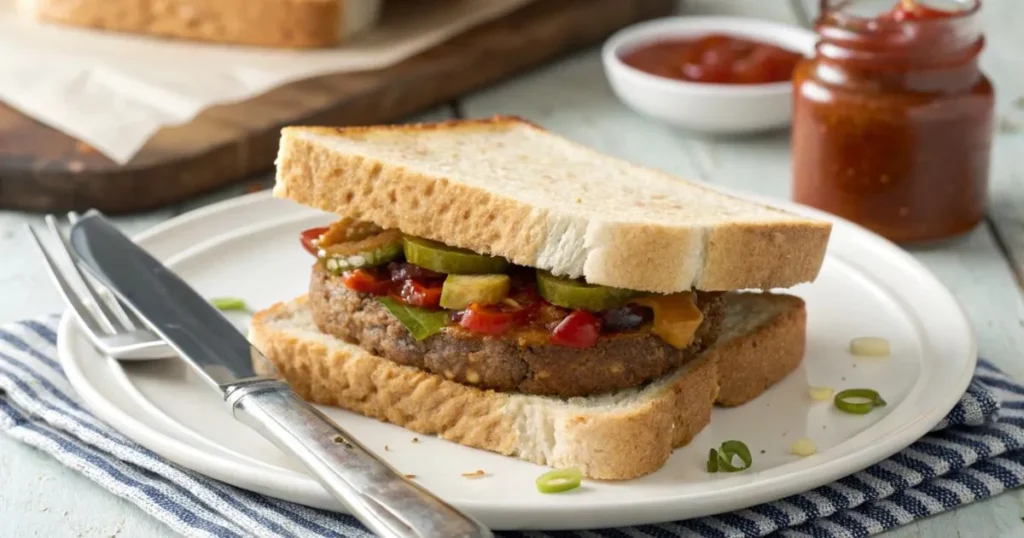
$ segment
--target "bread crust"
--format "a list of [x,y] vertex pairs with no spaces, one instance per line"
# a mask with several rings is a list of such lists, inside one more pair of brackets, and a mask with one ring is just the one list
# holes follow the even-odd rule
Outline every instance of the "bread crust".
[[[749,402],[783,379],[799,366],[804,356],[806,341],[806,308],[802,298],[786,295],[772,295],[775,311],[751,332],[744,333],[741,337],[724,337],[707,351],[717,363],[720,392],[716,403],[724,407],[733,407]],[[742,308],[745,303],[759,300],[758,294],[732,294],[731,308]]]
[[[756,339],[759,349],[775,349],[774,358],[790,363],[803,352],[802,337],[795,343],[793,335],[802,334],[801,315],[787,309],[803,310],[803,301],[790,301],[774,315],[746,331],[715,352],[706,354],[648,386],[602,396],[564,400],[547,397],[502,393],[467,386],[369,354],[358,347],[319,332],[315,326],[305,296],[288,303],[279,303],[256,313],[250,327],[250,339],[301,397],[318,404],[338,407],[428,435],[552,467],[576,467],[591,479],[626,480],[654,472],[663,466],[674,449],[686,445],[709,424],[715,400],[729,402],[749,395],[749,385],[720,381],[718,363],[724,360],[734,367],[751,367],[764,358],[748,351],[734,358],[728,354],[736,349],[749,349],[748,343]],[[737,396],[728,392],[740,388],[743,392]]]
[[[498,116],[489,119],[448,121],[428,124],[341,128],[289,127],[282,130],[274,195],[338,215],[363,220],[482,253],[504,256],[516,264],[541,268],[604,285],[664,293],[695,289],[709,291],[784,288],[815,279],[822,263],[832,224],[730,197],[694,183],[601,154],[552,134],[520,118]],[[685,214],[687,206],[677,199],[698,199],[725,206],[738,217],[707,225],[657,217],[621,219],[613,212],[596,215],[586,209],[586,182],[577,180],[582,207],[542,205],[501,190],[501,185],[483,186],[460,181],[455,174],[427,173],[393,160],[372,158],[357,150],[339,150],[332,141],[344,141],[355,147],[371,147],[379,140],[408,142],[407,163],[430,153],[431,142],[443,137],[443,143],[475,151],[474,136],[486,134],[492,138],[506,135],[528,139],[541,137],[582,161],[616,164],[657,187],[649,194],[630,185],[615,185],[638,197],[631,208],[642,213],[647,205],[661,214]],[[516,157],[506,154],[495,167],[508,166]],[[504,149],[504,141],[491,142]],[[487,154],[502,154],[502,148]]]
[[205,41],[282,48],[312,48],[335,46],[344,39],[345,0],[34,0],[23,3],[38,20],[69,25],[124,32]]

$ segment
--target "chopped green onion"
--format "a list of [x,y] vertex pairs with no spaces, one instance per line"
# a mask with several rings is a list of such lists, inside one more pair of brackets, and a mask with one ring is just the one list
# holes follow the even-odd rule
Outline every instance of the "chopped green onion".
[[216,308],[223,311],[244,310],[248,310],[245,302],[243,299],[234,297],[223,297],[219,298],[214,298],[209,301]]
[[[707,470],[709,473],[722,472],[737,472],[745,470],[751,467],[752,463],[752,457],[749,448],[741,441],[732,440],[724,442],[718,449],[710,448],[707,464]],[[737,456],[741,461],[743,466],[737,466],[732,463]]]
[[718,457],[719,459],[718,451],[713,448],[709,450],[709,454],[706,469],[707,467],[707,472],[712,473],[718,472]]
[[834,400],[834,405],[839,409],[845,412],[853,414],[866,414],[872,411],[876,407],[882,407],[888,404],[881,397],[877,391],[870,389],[847,389],[836,394]]
[[536,479],[536,488],[542,493],[558,493],[574,489],[580,486],[582,477],[581,470],[574,468],[560,469],[550,471],[543,474]]
[[[727,472],[733,472],[745,470],[752,465],[752,457],[748,447],[741,441],[732,440],[723,442],[719,450],[719,468]],[[732,465],[732,461],[737,455],[743,463],[743,467],[737,467]]]

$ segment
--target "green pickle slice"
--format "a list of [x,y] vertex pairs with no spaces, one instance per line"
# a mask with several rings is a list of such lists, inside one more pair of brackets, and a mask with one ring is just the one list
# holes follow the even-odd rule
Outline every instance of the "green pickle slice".
[[404,243],[406,260],[410,263],[433,271],[450,274],[479,274],[502,273],[508,268],[509,262],[503,258],[483,255],[467,250],[448,246],[441,243],[421,238],[405,236]]
[[503,274],[471,275],[463,275],[449,274],[443,284],[440,302],[440,306],[447,309],[460,310],[466,308],[472,303],[485,304],[495,304],[500,302],[509,295],[510,285],[510,276]]
[[586,310],[596,312],[621,306],[642,293],[631,290],[591,284],[581,281],[554,276],[550,272],[537,270],[537,291],[546,300],[552,304],[566,308]]
[[328,270],[335,274],[362,268],[378,266],[400,258],[403,253],[402,234],[396,230],[386,230],[355,241],[351,241],[330,245],[322,248],[319,256]]

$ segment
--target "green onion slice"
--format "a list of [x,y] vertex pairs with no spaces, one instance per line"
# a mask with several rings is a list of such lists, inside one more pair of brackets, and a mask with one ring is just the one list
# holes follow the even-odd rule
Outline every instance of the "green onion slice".
[[870,389],[862,389],[850,389],[844,390],[836,394],[834,398],[834,405],[842,411],[853,414],[867,414],[876,407],[883,407],[887,404],[877,391]]
[[246,303],[243,299],[235,297],[220,297],[216,298],[210,299],[210,303],[216,308],[222,311],[248,310]]
[[[746,444],[741,441],[735,440],[725,441],[718,449],[710,448],[707,464],[707,470],[709,473],[722,472],[737,472],[745,470],[751,467],[752,463],[752,457],[749,449]],[[733,464],[736,457],[740,459],[742,466],[738,466]]]
[[709,454],[707,464],[707,472],[712,473],[717,473],[719,468],[718,461],[719,455],[716,449],[713,448],[709,450]]
[[[744,470],[748,468],[752,465],[752,457],[748,447],[743,442],[735,440],[723,442],[719,450],[719,469],[728,472],[735,472]],[[738,456],[743,464],[742,468],[732,465],[733,459]]]
[[581,471],[576,468],[569,468],[567,469],[559,469],[550,471],[543,474],[536,479],[536,488],[542,493],[558,493],[574,489],[580,486],[582,477]]

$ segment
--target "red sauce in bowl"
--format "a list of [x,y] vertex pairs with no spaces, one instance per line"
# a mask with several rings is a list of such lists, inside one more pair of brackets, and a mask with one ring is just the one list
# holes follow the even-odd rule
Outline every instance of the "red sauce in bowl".
[[695,39],[668,39],[646,44],[623,55],[622,61],[634,68],[655,75],[682,81],[721,84],[759,84],[789,81],[797,64],[803,58],[801,54],[770,44],[735,36],[720,34],[711,34]]

